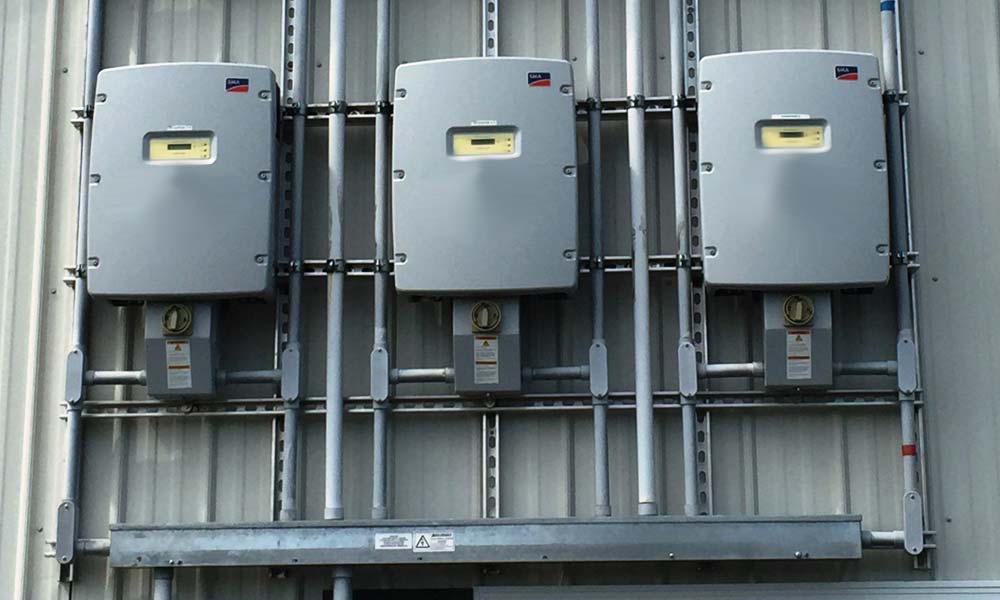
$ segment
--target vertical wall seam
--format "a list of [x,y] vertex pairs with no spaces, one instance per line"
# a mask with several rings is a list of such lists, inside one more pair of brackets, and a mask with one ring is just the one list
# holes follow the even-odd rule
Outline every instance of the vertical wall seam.
[[[42,61],[43,72],[39,114],[40,118],[39,145],[37,159],[35,205],[32,257],[31,307],[27,323],[31,324],[27,347],[24,358],[27,363],[22,428],[21,473],[17,515],[17,532],[15,557],[13,598],[22,598],[29,587],[27,581],[27,556],[33,511],[31,511],[34,468],[37,405],[44,399],[39,397],[41,382],[40,364],[42,351],[41,336],[44,308],[46,241],[50,189],[49,168],[52,144],[51,124],[53,119],[53,88],[55,52],[54,45],[46,42],[54,39],[58,14],[56,0],[49,0],[46,6],[43,44],[45,48]],[[24,25],[30,28],[30,21]]]

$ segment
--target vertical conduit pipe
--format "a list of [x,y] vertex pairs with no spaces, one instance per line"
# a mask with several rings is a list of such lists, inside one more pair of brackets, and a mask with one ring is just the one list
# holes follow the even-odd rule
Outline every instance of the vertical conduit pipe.
[[296,491],[297,486],[298,439],[300,430],[301,356],[302,250],[306,106],[308,85],[308,0],[295,0],[285,4],[292,30],[291,77],[292,84],[286,95],[293,109],[291,223],[288,330],[287,344],[282,356],[284,415],[284,432],[280,521],[297,519]]
[[[388,176],[389,96],[389,61],[390,9],[389,0],[378,0],[377,4],[375,158],[374,200],[375,204],[375,253],[376,271],[374,279],[374,346],[373,355],[380,353],[388,356],[388,268],[389,264],[387,243],[388,225]],[[387,518],[387,440],[388,400],[373,393],[374,402],[373,447],[373,484],[372,517],[376,519]],[[373,380],[373,386],[378,384]]]
[[334,572],[332,596],[332,600],[351,600],[353,594],[352,590],[351,569],[344,567],[337,567]]
[[153,600],[172,600],[173,576],[173,568],[168,568],[159,567],[153,569],[153,591],[152,596]]
[[327,315],[326,400],[325,473],[325,496],[324,519],[343,519],[343,425],[344,415],[342,354],[343,350],[343,324],[345,269],[343,246],[343,221],[344,197],[346,104],[346,0],[332,0],[330,17],[329,92],[331,110],[328,135],[328,193],[329,213]]
[[[87,267],[87,222],[89,197],[92,121],[97,77],[102,61],[104,1],[90,0],[88,7],[85,63],[84,68],[83,113],[78,196],[78,223],[75,254],[73,317],[71,339],[72,346],[67,362],[66,398],[67,408],[64,485],[64,500],[60,507],[77,507],[79,496],[83,437],[82,406],[85,395],[84,378],[87,362],[89,296],[85,272]],[[76,523],[65,534],[73,538],[60,545],[68,553],[58,557],[61,563],[72,562],[76,541]]]
[[[901,101],[898,66],[898,48],[896,22],[896,1],[882,0],[879,4],[882,25],[883,65],[886,93],[887,146],[888,153],[893,281],[895,290],[898,333],[897,348],[903,348],[908,344],[914,344],[914,322],[911,283],[909,273],[909,237],[904,164]],[[898,365],[902,455],[904,507],[903,513],[904,545],[907,552],[915,555],[923,550],[922,502],[917,482],[918,464],[914,391],[903,385],[904,374],[911,373],[914,380],[916,376],[916,352],[914,348],[911,354],[897,356]],[[912,503],[914,510],[907,510]]]
[[641,0],[626,0],[626,49],[628,149],[630,172],[630,198],[633,250],[633,295],[637,454],[638,492],[638,515],[656,515],[658,511],[656,487],[654,441],[654,419],[651,382],[649,283],[646,202],[644,83]]
[[[603,207],[601,161],[601,115],[599,8],[597,0],[586,0],[586,48],[588,95],[588,148],[590,159],[591,236],[592,330],[592,347],[605,344],[604,329]],[[600,396],[592,392],[594,422],[595,516],[611,516],[608,453],[607,413],[608,409],[606,395]]]
[[[690,239],[689,220],[687,141],[686,121],[681,101],[685,94],[684,85],[685,54],[684,47],[684,16],[682,0],[670,0],[669,17],[671,60],[671,92],[675,102],[672,114],[673,163],[676,234],[678,249],[677,288],[679,337],[679,349],[690,347],[692,342],[691,303]],[[696,393],[684,393],[681,398],[684,480],[685,516],[695,516],[698,511],[696,444]],[[689,380],[696,382],[698,377],[693,372]],[[679,369],[686,368],[681,360]]]

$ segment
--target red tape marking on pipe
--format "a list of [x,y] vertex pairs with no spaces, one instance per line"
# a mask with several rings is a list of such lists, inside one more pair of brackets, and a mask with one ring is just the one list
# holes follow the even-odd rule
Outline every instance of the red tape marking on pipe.
[[917,444],[902,444],[902,456],[917,456]]

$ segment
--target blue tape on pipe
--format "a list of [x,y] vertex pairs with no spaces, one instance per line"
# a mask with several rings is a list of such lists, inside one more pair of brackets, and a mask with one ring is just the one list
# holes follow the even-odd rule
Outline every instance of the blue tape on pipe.
[[886,11],[891,12],[895,11],[896,4],[895,0],[883,0],[880,4],[880,10],[884,12]]

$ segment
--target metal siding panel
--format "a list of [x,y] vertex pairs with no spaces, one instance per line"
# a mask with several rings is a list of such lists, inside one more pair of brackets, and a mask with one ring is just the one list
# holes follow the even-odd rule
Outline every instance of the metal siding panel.
[[[995,297],[999,280],[978,267],[997,247],[993,230],[1000,219],[991,192],[1000,188],[1000,110],[991,99],[1000,95],[998,9],[992,0],[904,2],[904,55],[914,104],[910,111],[911,164],[917,247],[924,251],[920,293],[935,527],[938,531],[938,578],[1000,578],[994,557],[999,550],[1000,410],[992,398],[998,376],[981,372],[991,361],[997,313],[967,299]],[[0,13],[0,231],[9,232],[0,243],[0,368],[2,480],[0,546],[11,551],[0,570],[0,587],[23,597],[56,598],[55,562],[43,556],[61,486],[61,398],[72,296],[59,280],[73,248],[78,135],[66,122],[69,108],[79,104],[85,4],[4,0]],[[99,536],[109,520],[135,521],[268,519],[270,511],[270,418],[234,422],[160,419],[119,425],[87,420],[84,533]],[[899,519],[898,425],[894,410],[866,414],[778,416],[750,411],[716,414],[713,453],[716,510],[727,513],[844,511],[865,513],[865,527],[892,527]],[[104,61],[109,66],[161,60],[233,60],[281,66],[280,4],[266,0],[110,0]],[[592,510],[592,440],[589,415],[504,417],[502,498],[505,515],[587,514]],[[702,0],[703,54],[790,46],[878,51],[878,14],[869,0]],[[479,509],[479,425],[476,417],[393,418],[393,511],[400,516],[473,516]],[[397,3],[394,53],[398,61],[478,54],[477,2]],[[566,57],[583,66],[582,3],[517,0],[501,5],[501,53]],[[569,302],[539,301],[527,309],[536,323],[529,352],[540,364],[583,362],[589,337],[587,293]],[[841,298],[838,322],[852,323],[837,340],[837,355],[859,359],[884,359],[892,350],[892,297],[882,290],[873,298]],[[437,366],[449,362],[448,305],[399,303],[395,344],[403,366]],[[358,126],[348,132],[348,257],[371,256],[372,129]],[[609,254],[629,254],[627,191],[624,126],[605,124],[605,176]],[[367,394],[371,283],[354,277],[348,284],[345,355],[346,393]],[[183,574],[177,591],[197,597],[291,598],[295,582],[228,570]],[[655,252],[673,251],[669,128],[650,124],[651,202]],[[371,418],[356,414],[346,420],[346,498],[348,518],[367,517],[370,500]],[[607,292],[612,390],[631,390],[631,302],[627,276],[611,275]],[[743,360],[755,326],[751,299],[713,298],[710,305],[712,355],[719,359]],[[358,102],[372,97],[374,3],[355,0],[348,10],[349,98]],[[613,411],[610,419],[612,503],[618,514],[634,513],[634,423],[630,411]],[[308,189],[307,256],[324,255],[325,134],[315,129],[309,134]],[[623,14],[618,1],[602,1],[602,73],[606,96],[624,95]],[[660,389],[674,387],[674,289],[670,276],[655,275],[656,354],[664,366],[655,378]],[[679,421],[674,415],[658,418],[659,487],[668,512],[680,512]],[[148,592],[147,575],[138,571],[102,578],[103,560],[86,559],[88,577],[74,585],[74,598],[135,597]],[[647,85],[651,93],[667,93],[666,0],[647,1]],[[857,566],[803,568],[795,578],[912,578],[905,557],[876,552]],[[310,418],[306,426],[303,500],[309,517],[322,512],[322,421]],[[98,304],[95,311],[95,365],[115,366],[127,358],[109,342],[124,334],[119,310]],[[314,12],[314,101],[325,101],[327,4],[319,2]],[[271,333],[265,331],[226,349],[226,363],[258,367],[270,360]],[[597,581],[621,574],[597,570],[513,569],[510,581]],[[706,574],[672,570],[679,579],[788,579],[781,566],[757,565]],[[322,393],[323,330],[318,326],[307,333],[311,394]],[[322,323],[324,285],[308,283],[306,322]],[[242,321],[270,320],[266,306],[240,306],[229,327],[243,332]],[[314,574],[305,586],[316,594],[326,583],[325,575]],[[537,389],[585,389],[584,384],[546,383]],[[478,575],[455,574],[452,582],[476,582]],[[635,572],[636,582],[665,577]],[[577,97],[586,94],[577,71]],[[34,134],[51,122],[50,136]],[[93,397],[112,398],[105,388]],[[142,365],[140,349],[130,359]]]
[[1000,249],[996,228],[1000,217],[995,191],[1000,189],[1000,110],[995,100],[1000,94],[1000,8],[995,1],[913,0],[903,28],[905,65],[913,104],[909,113],[910,164],[914,227],[923,265],[920,274],[921,343],[924,353],[924,385],[928,391],[929,455],[934,527],[938,532],[938,573],[945,578],[996,578],[998,561],[985,559],[1000,554],[1000,504],[994,501],[1000,494],[1000,406],[995,399],[1000,377],[996,369],[996,333],[1000,317],[995,301],[978,302],[1000,295],[1000,279],[986,261]]

